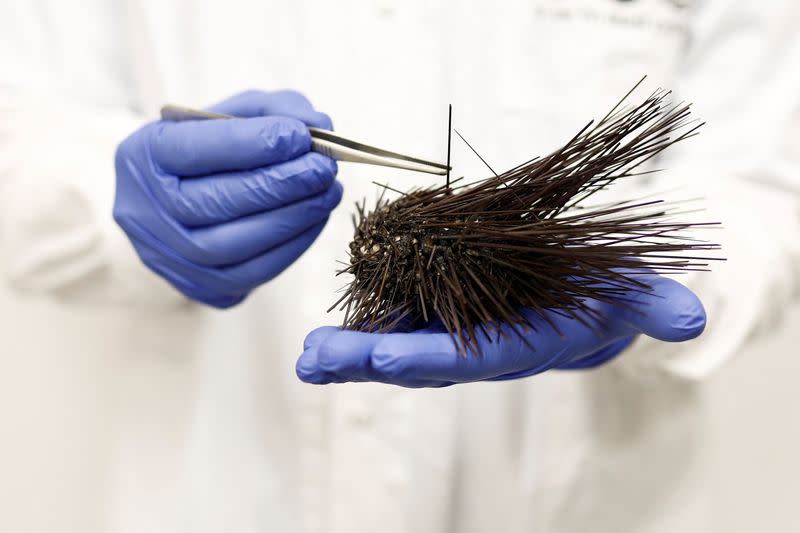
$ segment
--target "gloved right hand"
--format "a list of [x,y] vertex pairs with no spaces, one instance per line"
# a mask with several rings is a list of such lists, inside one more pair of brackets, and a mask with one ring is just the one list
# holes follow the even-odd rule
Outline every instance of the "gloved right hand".
[[309,247],[323,228],[332,209],[341,201],[342,185],[334,179],[338,168],[334,160],[310,150],[311,140],[307,126],[331,129],[330,118],[316,111],[301,94],[289,91],[267,93],[248,91],[211,108],[215,111],[250,118],[182,122],[177,123],[158,121],[144,126],[118,145],[115,161],[117,183],[113,218],[123,228],[144,263],[189,298],[223,309],[241,302],[252,289],[278,275]]

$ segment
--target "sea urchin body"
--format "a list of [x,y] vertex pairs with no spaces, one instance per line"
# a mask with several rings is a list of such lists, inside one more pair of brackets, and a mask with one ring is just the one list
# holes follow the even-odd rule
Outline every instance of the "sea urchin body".
[[359,204],[348,267],[339,272],[354,276],[337,305],[346,310],[344,326],[351,329],[386,332],[400,327],[415,329],[439,321],[465,354],[475,343],[476,335],[490,335],[502,321],[524,328],[532,325],[519,310],[529,307],[548,322],[548,311],[566,314],[591,325],[603,317],[594,317],[585,299],[604,300],[623,306],[630,290],[648,291],[647,283],[630,275],[646,267],[649,272],[660,273],[704,269],[703,258],[687,257],[686,251],[709,251],[718,247],[685,237],[685,231],[703,225],[678,221],[661,200],[621,202],[588,209],[581,205],[588,197],[619,179],[636,175],[642,164],[675,143],[695,135],[700,125],[689,120],[689,105],[667,103],[669,92],[658,90],[637,106],[624,106],[627,96],[602,120],[588,125],[558,151],[470,185],[442,186],[409,191],[393,201],[380,200],[371,213]]

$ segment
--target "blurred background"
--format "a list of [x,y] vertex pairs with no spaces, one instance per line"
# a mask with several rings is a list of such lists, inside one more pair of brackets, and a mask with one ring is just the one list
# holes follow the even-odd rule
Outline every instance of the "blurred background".
[[[0,236],[0,533],[92,533],[212,531],[310,531],[444,531],[475,533],[541,521],[547,533],[749,533],[755,531],[800,531],[800,403],[800,304],[796,303],[800,140],[800,5],[794,0],[551,0],[460,3],[428,0],[159,2],[85,0],[81,3],[0,1]],[[645,73],[650,74],[645,95],[660,84],[697,103],[697,115],[709,121],[701,137],[674,151],[664,182],[643,185],[703,198],[711,219],[724,221],[722,262],[708,275],[686,277],[709,309],[709,328],[699,340],[682,345],[646,344],[592,373],[551,372],[523,381],[416,391],[370,384],[317,388],[299,383],[293,369],[307,331],[341,318],[324,312],[341,283],[332,272],[352,236],[350,217],[354,201],[375,198],[374,169],[341,165],[346,196],[315,244],[296,264],[235,308],[221,313],[193,304],[144,267],[110,215],[114,194],[113,154],[119,142],[156,116],[163,102],[202,106],[246,89],[296,87],[333,118],[337,130],[382,146],[436,160],[445,153],[446,104],[454,103],[457,126],[496,168],[507,168],[560,144],[625,93]],[[480,177],[487,171],[463,144],[455,143],[452,156],[460,173]],[[403,188],[430,183],[429,178],[382,170],[379,178]]]
[[[90,360],[78,352],[61,357],[15,361],[13,375],[3,374],[0,395],[1,444],[0,449],[0,523],[3,531],[102,531],[108,492],[106,468],[114,424],[110,399],[115,395],[107,387],[125,364],[111,354]],[[797,377],[800,373],[800,306],[794,306],[776,331],[752,344],[703,386],[702,419],[709,429],[700,451],[704,467],[691,483],[695,489],[690,494],[703,500],[686,503],[707,509],[709,520],[702,532],[749,533],[756,531],[800,531],[797,501],[800,491],[800,418],[798,414]],[[681,523],[681,516],[665,517],[659,514],[658,520],[640,531],[647,533],[701,532]],[[25,332],[22,338],[52,350],[40,328]],[[99,343],[113,341],[102,337],[102,322],[92,321],[79,325],[100,335]],[[163,427],[180,424],[176,416],[171,425],[167,417]],[[76,336],[84,335],[84,330],[76,328]],[[3,317],[4,325],[15,317]],[[37,313],[35,308],[19,311]],[[681,499],[681,493],[671,497]]]

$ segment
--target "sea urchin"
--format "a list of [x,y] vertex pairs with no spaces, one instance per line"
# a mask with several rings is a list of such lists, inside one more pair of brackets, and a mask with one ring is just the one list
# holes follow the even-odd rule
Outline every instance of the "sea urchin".
[[502,321],[523,329],[531,325],[519,309],[530,308],[550,324],[547,311],[566,314],[594,328],[603,317],[593,316],[586,298],[624,305],[630,291],[648,291],[648,285],[632,272],[670,273],[705,269],[707,257],[687,257],[687,251],[712,251],[719,247],[686,237],[685,231],[705,224],[678,221],[661,200],[619,202],[591,208],[582,207],[587,198],[621,178],[644,174],[637,169],[669,146],[696,135],[701,125],[690,119],[690,104],[669,104],[669,92],[659,89],[638,105],[625,105],[628,95],[601,121],[591,122],[559,150],[470,185],[445,185],[409,191],[393,201],[379,200],[372,212],[366,213],[365,204],[358,205],[348,267],[339,272],[354,276],[336,305],[346,311],[344,326],[349,329],[384,332],[402,328],[418,329],[434,322],[444,326],[464,354],[475,345],[476,334],[490,335]]

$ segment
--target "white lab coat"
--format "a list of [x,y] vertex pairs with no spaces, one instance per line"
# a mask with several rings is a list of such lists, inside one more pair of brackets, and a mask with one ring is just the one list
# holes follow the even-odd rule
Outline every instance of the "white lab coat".
[[[704,531],[702,379],[737,351],[760,326],[771,324],[796,283],[800,47],[797,29],[800,7],[796,1],[557,0],[451,3],[427,0],[271,1],[43,1],[0,4],[0,318],[0,410],[5,451],[0,460],[0,530],[110,532],[300,531],[475,532]],[[599,117],[646,72],[651,84],[676,87],[710,124],[701,137],[676,150],[663,181],[646,184],[649,192],[682,186],[676,197],[705,195],[710,211],[693,217],[724,221],[728,230],[714,234],[729,260],[710,274],[686,278],[708,305],[710,325],[702,339],[681,346],[644,342],[597,372],[547,374],[513,383],[476,384],[439,390],[407,390],[374,384],[314,387],[298,383],[293,370],[306,331],[341,318],[324,313],[341,281],[332,275],[352,233],[349,217],[355,199],[375,197],[372,179],[389,180],[400,189],[432,179],[384,169],[340,165],[345,199],[312,249],[287,271],[233,310],[219,311],[192,304],[143,267],[111,217],[114,146],[167,102],[201,106],[248,88],[299,88],[332,117],[339,131],[405,152],[441,160],[445,147],[446,104],[453,102],[456,126],[495,168],[506,168],[568,140],[590,117]],[[462,144],[454,143],[455,168],[472,177],[487,173]]]

